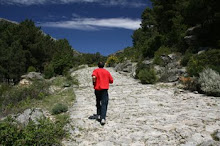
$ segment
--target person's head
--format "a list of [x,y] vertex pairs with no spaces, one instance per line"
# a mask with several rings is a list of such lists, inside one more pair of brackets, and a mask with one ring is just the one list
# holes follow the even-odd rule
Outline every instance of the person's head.
[[98,62],[98,67],[100,68],[104,68],[105,63],[103,62]]

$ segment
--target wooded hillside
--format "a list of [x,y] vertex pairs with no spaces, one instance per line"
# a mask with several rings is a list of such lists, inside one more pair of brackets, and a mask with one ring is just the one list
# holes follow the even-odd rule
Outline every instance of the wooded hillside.
[[11,22],[7,20],[1,19],[0,24],[0,82],[13,82],[15,83],[19,81],[21,75],[25,74],[26,72],[35,71],[39,72],[44,73],[45,77],[49,78],[55,75],[61,75],[67,72],[71,68],[80,64],[92,64],[100,59],[105,59],[100,53],[92,54],[83,54],[76,51],[72,48],[66,39],[57,40],[48,35],[41,31],[40,27],[36,27],[34,22],[31,20],[26,20],[20,23],[21,24]]
[[125,52],[119,55],[120,59],[124,57],[137,61],[143,60],[147,58],[153,58],[157,53],[161,54],[169,52],[179,52],[186,55],[185,56],[183,64],[186,66],[192,55],[202,50],[217,50],[216,54],[219,59],[220,37],[220,2],[215,0],[152,0],[152,8],[146,8],[141,17],[142,19],[141,28],[137,29],[132,36],[133,40],[133,47],[125,49]]

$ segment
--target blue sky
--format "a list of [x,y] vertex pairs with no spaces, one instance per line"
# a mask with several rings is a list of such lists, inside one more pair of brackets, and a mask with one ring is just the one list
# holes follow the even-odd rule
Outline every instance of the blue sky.
[[132,40],[131,36],[134,30],[140,27],[141,19],[141,15],[146,7],[151,7],[151,3],[150,0],[0,0],[0,17],[14,21],[20,22],[26,19],[32,19],[37,26],[41,26],[41,28],[44,32],[57,39],[66,38],[74,49],[81,52],[86,53],[94,53],[99,52],[103,55],[108,55],[129,46],[132,46]]

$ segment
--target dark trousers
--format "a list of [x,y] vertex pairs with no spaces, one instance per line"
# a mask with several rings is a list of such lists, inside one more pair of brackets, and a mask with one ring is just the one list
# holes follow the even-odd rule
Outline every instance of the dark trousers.
[[109,97],[108,96],[108,90],[106,89],[102,89],[104,90],[95,90],[96,99],[97,115],[100,115],[101,117],[101,119],[106,119],[106,116],[108,104]]

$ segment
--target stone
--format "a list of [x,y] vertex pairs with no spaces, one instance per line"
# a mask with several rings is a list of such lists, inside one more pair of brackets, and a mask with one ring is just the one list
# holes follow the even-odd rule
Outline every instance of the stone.
[[104,141],[99,143],[95,146],[114,146],[114,144],[112,142],[108,141]]
[[20,86],[28,86],[32,84],[32,81],[31,81],[27,79],[23,79],[17,84]]
[[165,55],[161,55],[161,58],[163,62],[163,66],[155,65],[154,68],[159,79],[159,81],[166,82],[174,82],[178,81],[179,77],[185,75],[186,75],[186,69],[181,66],[180,64],[180,60],[181,58],[179,54],[172,53],[172,54]]
[[[133,63],[129,60],[125,61],[124,63],[120,63],[116,65],[114,69],[115,69],[116,72],[120,72],[122,74],[129,75],[127,76],[135,77],[136,75],[137,63]],[[127,73],[129,74],[126,74]]]
[[37,108],[33,109],[27,109],[22,113],[17,115],[15,119],[20,123],[24,125],[26,125],[30,122],[28,121],[35,121],[33,122],[38,123],[37,120],[43,117],[45,117],[42,110],[40,108]]
[[64,87],[70,87],[72,85],[70,83],[66,82],[65,82],[63,86]]
[[200,144],[198,145],[200,146],[220,146],[220,142],[219,141],[209,140],[204,142]]
[[220,130],[217,130],[216,134],[215,135],[215,136],[220,142]]
[[132,66],[132,64],[130,60],[126,60],[125,62],[117,64],[115,67],[116,72],[117,71],[120,71],[131,72],[131,70],[130,66]]
[[189,28],[186,32],[187,35],[184,37],[185,42],[189,45],[192,45],[196,43],[197,39],[197,34],[200,29],[201,29],[201,25],[196,25],[196,26]]
[[148,66],[153,64],[153,59],[149,59],[151,60],[146,60],[142,61],[142,63]]
[[137,63],[132,63],[131,76],[131,77],[135,78],[136,76]]
[[53,85],[49,87],[49,92],[50,94],[54,94],[56,92],[61,90],[63,88],[56,86]]
[[69,71],[69,73],[71,73],[79,69],[88,68],[88,65],[87,64],[83,64],[77,67],[71,68]]
[[193,44],[197,41],[197,37],[195,35],[191,35],[189,36],[185,36],[184,39],[188,45],[192,45]]
[[192,35],[196,33],[201,27],[201,25],[197,25],[192,27],[191,27],[187,29],[186,34],[188,35]]
[[30,72],[25,75],[22,75],[21,78],[24,79],[34,80],[35,79],[40,80],[44,79],[41,73],[37,72]]
[[212,135],[213,139],[217,141],[220,141],[220,130],[219,129],[215,131]]
[[206,50],[201,50],[203,51],[200,51],[197,53],[198,55],[204,53],[205,51]]
[[86,64],[84,64],[77,67],[81,69],[82,68],[88,68],[88,65]]
[[22,114],[18,115],[19,116],[15,119],[20,123],[26,125],[28,124],[31,113],[32,112],[31,109],[26,109]]
[[165,70],[165,67],[159,66],[160,65],[155,65],[154,68],[157,74],[158,76],[158,74],[162,74]]
[[180,76],[185,73],[182,71],[184,70],[179,69],[165,69],[165,71],[161,73],[160,78],[159,80],[163,82],[173,82],[178,81]]
[[171,62],[171,58],[167,55],[161,55],[160,57],[163,62],[164,65],[166,65]]
[[[171,85],[174,83],[161,83],[164,85],[144,85],[139,83],[138,81],[127,75],[128,73],[122,71],[125,75],[115,71],[113,68],[106,68],[112,75],[114,79],[114,83],[110,85],[109,94],[109,102],[106,119],[107,123],[103,126],[96,120],[89,119],[89,116],[96,114],[95,98],[93,86],[91,82],[91,73],[97,67],[89,67],[75,71],[74,73],[79,80],[79,88],[74,88],[76,97],[74,105],[69,109],[70,117],[70,123],[74,128],[70,135],[70,139],[63,141],[62,144],[66,146],[77,145],[158,145],[181,146],[194,146],[212,139],[211,135],[215,130],[219,129],[218,125],[220,124],[219,120],[220,110],[219,112],[220,102],[220,98],[216,98],[200,94],[196,94],[192,92],[179,89],[174,89],[177,88]],[[207,103],[214,103],[216,106],[207,106]]]
[[4,22],[9,23],[17,24],[18,26],[19,23],[15,21],[7,20],[9,19],[0,18],[0,20],[1,24],[2,22],[6,23]]
[[45,116],[42,110],[43,109],[38,108],[34,108],[32,111],[32,112],[29,119],[30,120],[36,123],[38,123],[37,120],[41,118],[44,118]]

